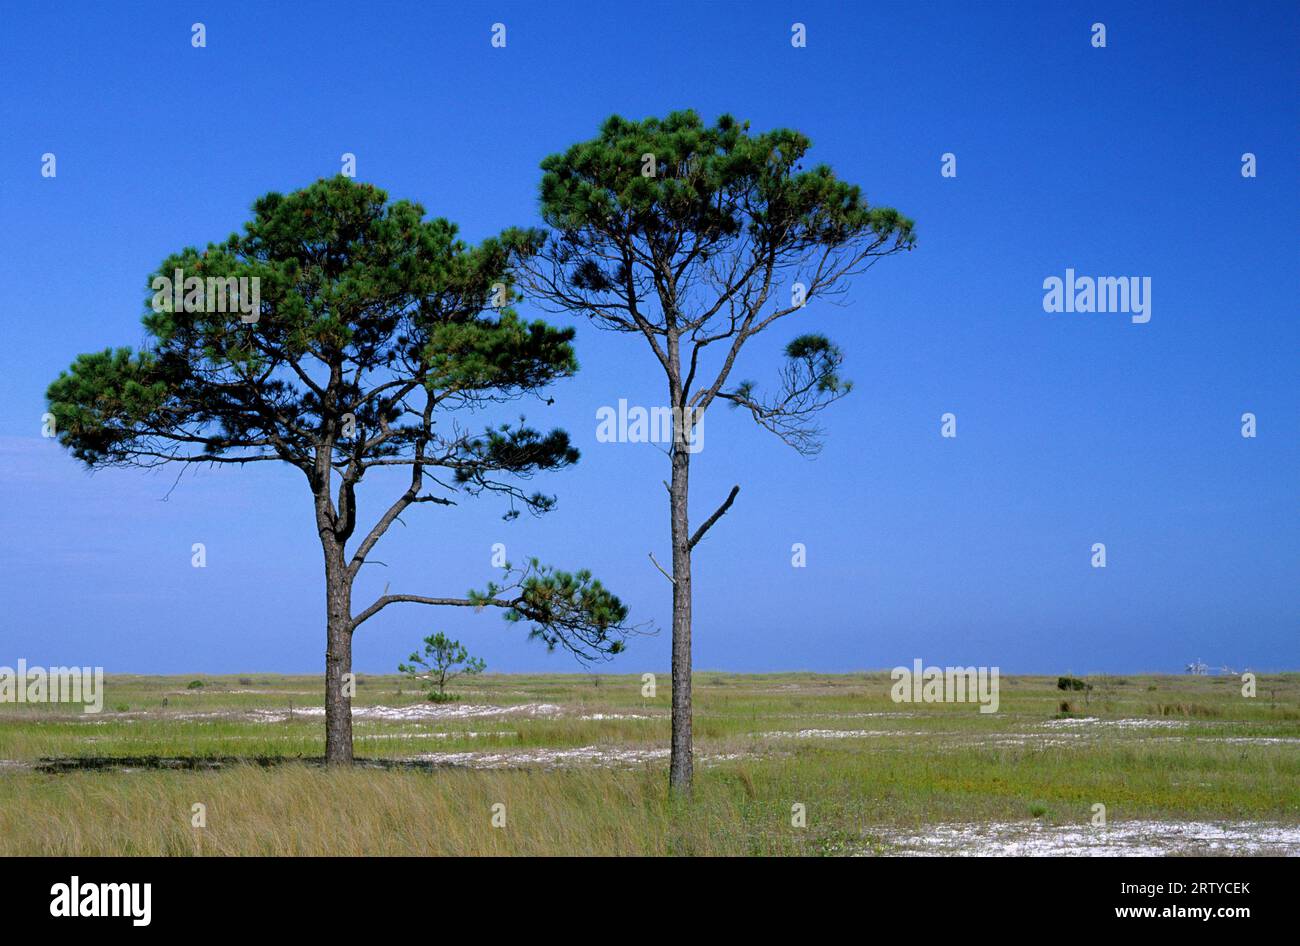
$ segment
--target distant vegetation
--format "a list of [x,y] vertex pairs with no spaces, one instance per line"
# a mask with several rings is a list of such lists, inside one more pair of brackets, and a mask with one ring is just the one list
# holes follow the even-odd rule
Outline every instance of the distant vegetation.
[[470,656],[466,648],[457,640],[450,640],[442,631],[424,638],[424,652],[413,652],[408,658],[410,663],[399,664],[398,670],[420,683],[430,686],[427,697],[431,702],[447,702],[455,698],[446,692],[446,684],[458,676],[481,674],[487,666],[482,659]]

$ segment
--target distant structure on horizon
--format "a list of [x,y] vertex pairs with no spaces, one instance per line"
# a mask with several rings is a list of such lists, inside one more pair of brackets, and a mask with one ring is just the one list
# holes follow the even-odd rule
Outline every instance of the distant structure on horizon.
[[1198,659],[1186,666],[1186,672],[1193,675],[1207,675],[1209,669],[1207,665]]

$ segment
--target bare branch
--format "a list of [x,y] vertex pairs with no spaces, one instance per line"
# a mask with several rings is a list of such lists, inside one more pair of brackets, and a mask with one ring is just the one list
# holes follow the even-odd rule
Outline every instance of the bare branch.
[[672,583],[675,585],[676,581],[656,560],[652,552],[648,553],[648,554],[651,561],[659,572]]
[[739,485],[735,485],[723,503],[697,530],[689,541],[689,547],[693,548],[704,536],[713,525],[726,513],[733,503],[740,489]]
[[352,619],[353,630],[391,604],[402,602],[439,606],[473,607],[480,610],[486,606],[512,608],[516,603],[512,601],[496,599],[476,600],[456,598],[433,597],[408,594],[385,594]]

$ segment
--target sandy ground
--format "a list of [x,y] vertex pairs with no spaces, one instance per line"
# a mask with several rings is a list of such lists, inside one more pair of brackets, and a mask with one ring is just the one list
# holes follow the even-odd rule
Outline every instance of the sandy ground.
[[[1040,731],[1000,733],[981,735],[965,732],[921,730],[814,729],[770,731],[756,734],[757,738],[782,740],[795,739],[811,740],[886,737],[904,737],[914,739],[945,738],[952,737],[952,741],[941,743],[941,748],[959,748],[979,745],[996,748],[1025,748],[1030,749],[1061,748],[1066,749],[1084,747],[1104,730],[1177,730],[1189,724],[1179,721],[1128,719],[1102,721],[1095,719],[1052,720],[1041,725],[1052,730],[1049,734]],[[1177,742],[1190,738],[1194,741],[1246,745],[1300,745],[1300,737],[1276,737],[1184,736],[1152,736],[1143,738],[1140,743]]]
[[513,738],[518,734],[513,730],[496,730],[498,731],[416,732],[367,734],[354,734],[354,741],[371,740],[400,740],[433,738],[434,739],[466,739],[489,738]]
[[605,768],[640,764],[667,759],[668,749],[639,749],[608,746],[586,746],[575,748],[538,748],[494,752],[480,751],[424,753],[411,758],[443,765],[488,769],[511,768],[554,768],[576,766]]
[[[527,717],[552,717],[562,714],[561,706],[544,703],[533,703],[503,706],[469,704],[431,703],[424,702],[401,707],[381,706],[353,706],[352,716],[354,720],[415,721],[438,721],[488,717],[522,716]],[[247,714],[249,718],[262,722],[283,722],[289,717],[288,711],[268,710],[256,710]],[[326,711],[320,705],[293,709],[293,716],[303,718],[324,717]]]
[[667,714],[650,715],[646,714],[622,713],[594,713],[579,716],[578,718],[585,721],[614,720],[624,720],[628,719],[645,720],[659,718],[668,719]]
[[760,738],[836,739],[876,737],[885,736],[917,736],[916,732],[900,730],[891,730],[817,729],[807,729],[796,731],[771,731],[758,734]]
[[1045,728],[1060,729],[1171,729],[1183,728],[1188,725],[1187,721],[1143,718],[1130,718],[1110,720],[1104,720],[1094,717],[1082,717],[1080,718],[1066,718],[1049,720],[1042,724]]
[[1086,825],[1048,825],[1038,822],[951,823],[929,826],[918,833],[869,831],[892,847],[887,853],[918,856],[1073,856],[1270,855],[1300,856],[1300,827],[1256,822],[1196,822],[1120,821],[1103,828]]
[[[488,769],[511,768],[538,768],[545,769],[578,766],[604,768],[639,765],[668,759],[668,748],[643,749],[595,745],[575,748],[537,748],[493,752],[480,751],[425,753],[410,757],[415,760],[443,765]],[[696,753],[694,757],[696,762],[704,765],[741,758],[743,754],[708,754]]]

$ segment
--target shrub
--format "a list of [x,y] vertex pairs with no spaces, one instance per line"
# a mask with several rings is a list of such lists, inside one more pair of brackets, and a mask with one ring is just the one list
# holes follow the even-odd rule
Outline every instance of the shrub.
[[447,638],[442,632],[424,638],[424,652],[413,652],[408,659],[410,664],[399,664],[398,670],[415,680],[430,685],[428,700],[435,702],[447,702],[454,698],[446,693],[446,684],[456,676],[481,674],[485,668],[484,660],[469,655],[465,647],[458,641]]

